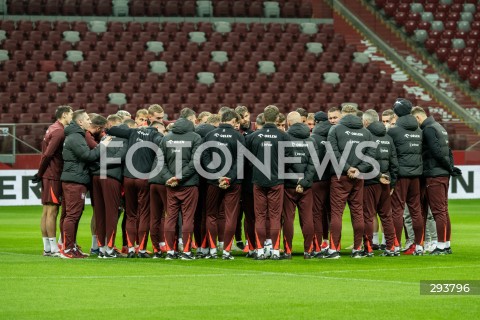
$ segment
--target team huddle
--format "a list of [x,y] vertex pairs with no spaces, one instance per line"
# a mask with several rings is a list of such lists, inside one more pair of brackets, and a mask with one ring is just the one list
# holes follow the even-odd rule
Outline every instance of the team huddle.
[[[162,106],[155,104],[137,111],[134,121],[128,112],[121,110],[107,117],[60,105],[56,112],[56,122],[49,127],[43,140],[41,163],[33,181],[42,184],[43,211],[41,225],[45,256],[56,256],[68,259],[86,257],[77,243],[77,232],[88,192],[93,206],[91,254],[104,258],[157,258],[191,260],[202,258],[232,260],[234,247],[243,250],[247,258],[279,260],[292,258],[295,214],[297,209],[303,238],[303,258],[340,259],[343,212],[348,202],[354,234],[351,258],[374,257],[374,250],[381,250],[380,256],[421,255],[428,251],[432,255],[451,254],[451,225],[448,210],[448,190],[450,176],[462,174],[454,165],[446,130],[423,110],[405,99],[398,99],[391,110],[382,112],[382,122],[376,110],[359,111],[353,103],[313,114],[300,109],[284,115],[273,105],[267,106],[252,125],[249,111],[244,105],[234,108],[222,107],[217,114],[203,112],[199,114],[188,108],[182,109],[177,121],[167,121]],[[122,229],[122,250],[116,247],[117,229]],[[60,237],[56,242],[57,216],[61,206]],[[379,243],[377,214],[380,219],[383,243]],[[407,238],[405,248],[401,250],[403,228]],[[150,240],[154,252],[146,250]]]

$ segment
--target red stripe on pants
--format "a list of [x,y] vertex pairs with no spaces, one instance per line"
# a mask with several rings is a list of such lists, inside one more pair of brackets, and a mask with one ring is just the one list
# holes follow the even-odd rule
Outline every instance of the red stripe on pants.
[[164,227],[166,204],[166,199],[167,189],[165,185],[155,184],[150,184],[150,193],[149,197],[150,201],[150,235],[153,247],[156,252],[160,252],[160,242],[163,242],[164,238]]
[[[438,242],[443,242],[447,241],[447,234],[451,234],[451,229],[449,226],[450,221],[448,209],[448,199],[449,177],[426,177],[426,197],[436,223]],[[449,242],[449,235],[448,240]]]
[[266,226],[266,220],[268,217],[270,224],[269,234],[274,244],[273,250],[279,250],[279,241],[276,241],[279,237],[281,225],[282,207],[284,192],[284,185],[282,184],[271,187],[261,187],[254,184],[254,198],[255,220],[255,230],[258,238],[257,247],[259,249],[263,248],[267,233]]
[[394,191],[391,197],[392,215],[397,241],[401,243],[403,224],[403,217],[405,205],[407,205],[412,219],[412,224],[415,236],[415,243],[419,245],[423,244],[424,221],[423,220],[420,201],[420,183],[419,178],[399,178],[396,183]]
[[126,227],[127,238],[129,247],[133,247],[137,238],[138,240],[139,250],[145,250],[148,241],[148,237],[150,220],[149,216],[150,212],[149,207],[149,187],[148,180],[142,179],[133,179],[125,177],[124,179],[125,199],[125,210],[127,218]]
[[83,212],[85,199],[87,188],[85,185],[79,184],[74,183],[62,182],[63,195],[65,200],[65,205],[66,213],[65,218],[63,222],[63,232],[62,236],[65,250],[73,249],[76,242],[76,228]]
[[[186,241],[191,238],[193,231],[193,220],[198,200],[198,187],[194,186],[186,187],[167,188],[167,214],[165,220],[165,239],[167,247],[167,250],[174,250],[175,240],[175,232],[180,209],[182,213],[182,238]],[[184,252],[189,252],[190,250],[189,242],[184,244]]]
[[313,194],[311,188],[307,189],[302,193],[297,193],[294,188],[284,188],[283,211],[283,215],[284,219],[283,223],[284,241],[284,245],[286,252],[290,254],[293,246],[294,225],[295,211],[298,206],[299,216],[301,220],[301,226],[304,239],[304,252],[309,252],[312,250],[314,233],[314,227],[312,210],[313,204]]
[[360,179],[351,179],[346,176],[341,176],[340,179],[333,177],[331,178],[330,191],[331,221],[330,230],[331,236],[330,246],[332,250],[340,250],[341,246],[342,217],[347,201],[349,205],[354,233],[354,249],[359,250],[361,246],[364,231],[363,208],[363,192],[364,180]]

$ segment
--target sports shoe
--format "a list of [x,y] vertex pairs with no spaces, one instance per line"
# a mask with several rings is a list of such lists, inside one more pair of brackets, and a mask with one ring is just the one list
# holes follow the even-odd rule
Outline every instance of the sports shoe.
[[251,252],[247,252],[246,256],[244,257],[249,258],[253,258],[253,260],[256,256],[256,253],[255,252],[249,253]]
[[153,259],[158,259],[163,258],[163,256],[162,252],[156,252],[155,254],[154,252]]
[[166,254],[165,260],[173,260],[179,258],[174,254],[167,253],[167,256]]
[[418,256],[423,256],[424,254],[425,253],[421,250],[415,250],[415,253],[414,251],[413,255]]
[[340,253],[337,251],[331,252],[333,253],[328,253],[328,250],[327,252],[324,256],[325,259],[339,259],[340,257]]
[[137,255],[137,258],[151,258],[151,257],[147,252],[143,252],[143,253],[139,251]]
[[63,244],[62,243],[58,243],[57,245],[59,249],[59,251],[63,251],[64,247],[63,249]]
[[323,251],[329,248],[329,243],[325,240],[324,239],[321,245],[321,251]]
[[361,258],[365,258],[366,256],[365,252],[360,250],[353,250],[351,254],[351,257],[357,259]]
[[193,254],[189,253],[191,254],[186,253],[182,253],[180,257],[181,260],[195,260],[195,256],[194,258]]
[[272,253],[272,255],[270,257],[271,260],[282,260],[281,256]]
[[370,258],[374,257],[374,252],[370,252],[366,250],[363,251],[364,256]]
[[257,254],[254,259],[257,260],[266,260],[265,254],[257,255],[259,254]]
[[217,259],[218,257],[216,253],[212,254],[210,254],[210,253],[206,255],[205,258],[206,259]]
[[51,252],[50,256],[53,257],[60,257],[61,254],[60,251],[56,251],[58,252]]
[[79,258],[75,253],[75,251],[73,250],[68,251],[70,252],[63,252],[60,257],[63,259],[74,259]]
[[408,240],[407,240],[404,247],[401,251],[404,252],[410,249],[411,246],[415,244],[414,243]]
[[222,256],[222,260],[233,260],[235,259],[234,256],[233,256],[230,254],[223,254]]
[[99,248],[95,249],[91,248],[90,251],[90,255],[99,255],[100,251],[100,250]]
[[447,254],[448,255],[453,253],[451,247],[446,248],[444,250],[446,255]]
[[319,259],[323,259],[325,257],[324,252],[318,252],[314,254],[313,257],[314,258]]
[[134,251],[130,251],[129,253],[128,251],[127,258],[135,258],[136,255]]
[[43,256],[46,257],[50,257],[51,256],[51,252],[49,251],[45,251],[44,249],[43,254]]
[[202,259],[206,257],[206,254],[205,254],[199,250],[198,249],[195,255],[195,258],[198,259]]
[[108,253],[108,251],[107,251],[103,254],[103,258],[108,259],[114,258],[118,258],[123,257],[115,250],[113,250],[112,253]]
[[83,258],[81,259],[88,257],[88,254],[86,257],[85,253],[84,253],[79,250],[77,249],[79,248],[75,248],[72,250],[73,254],[77,257],[75,258]]
[[379,244],[372,244],[372,250],[380,250],[380,248]]
[[290,260],[292,259],[292,255],[287,253],[285,253],[279,257],[283,260]]
[[97,256],[99,258],[103,259],[105,255],[104,253],[100,252],[99,252]]
[[383,250],[382,251],[386,250],[386,244],[381,244],[379,248],[379,250]]
[[312,255],[309,253],[305,252],[304,255],[304,260],[312,259]]
[[81,247],[77,245],[76,246],[75,248],[79,255],[84,256],[82,257],[87,257],[90,255],[82,251]]
[[406,255],[413,255],[415,252],[416,246],[415,244],[411,244],[409,248],[408,249],[403,251],[403,254]]
[[380,255],[380,256],[384,256],[391,257],[395,256],[395,255],[394,251],[388,250],[385,249]]
[[445,249],[439,249],[437,246],[434,250],[429,253],[429,255],[445,255]]

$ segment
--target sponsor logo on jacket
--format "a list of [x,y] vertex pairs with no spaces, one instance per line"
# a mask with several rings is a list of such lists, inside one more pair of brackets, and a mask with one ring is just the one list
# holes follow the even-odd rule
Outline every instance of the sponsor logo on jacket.
[[411,138],[420,138],[422,137],[418,134],[408,134],[408,133],[403,136],[408,139]]
[[345,134],[348,135],[360,136],[364,136],[364,134],[359,132],[355,132],[345,131]]

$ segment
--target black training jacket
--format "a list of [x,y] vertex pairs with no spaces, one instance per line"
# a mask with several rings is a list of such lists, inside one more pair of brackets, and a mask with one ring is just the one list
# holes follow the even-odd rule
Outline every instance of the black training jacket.
[[[322,164],[327,152],[325,145],[327,141],[328,133],[332,126],[329,121],[322,121],[315,125],[312,131],[311,137],[315,140],[317,147],[317,155],[319,160],[319,164]],[[330,180],[331,176],[331,163],[329,160],[328,164],[323,172],[322,176],[320,178],[315,170],[314,181],[319,181]]]
[[[287,133],[280,130],[272,123],[266,123],[263,128],[252,133],[248,139],[247,147],[261,163],[265,163],[265,152],[269,152],[270,156],[270,171],[271,175],[269,179],[261,169],[253,165],[252,178],[253,185],[254,184],[261,187],[273,187],[284,183],[284,180],[278,177],[278,160],[279,142],[283,141],[288,142],[290,139]],[[285,148],[286,156],[291,157],[291,148]]]
[[[237,142],[239,142],[245,147],[245,140],[242,134],[236,130],[230,124],[220,123],[219,127],[207,134],[204,140],[205,143],[214,143],[217,145],[221,145],[227,148],[232,160],[232,163],[227,173],[224,175],[230,179],[230,184],[238,183],[242,183],[242,179],[237,179]],[[202,163],[203,167],[208,173],[214,173],[224,168],[225,163],[225,156],[221,149],[209,148],[202,153]],[[208,167],[215,158],[215,154],[219,155],[220,164],[215,170],[209,170]],[[214,185],[218,185],[219,176],[215,179],[207,180],[207,182]]]
[[[348,143],[352,143],[352,146],[347,156],[347,160],[342,169],[342,175],[346,175],[349,168],[354,167],[358,169],[361,173],[366,173],[371,171],[372,165],[356,156],[355,151],[361,142],[372,141],[372,134],[366,129],[363,126],[362,120],[358,117],[354,115],[346,115],[340,120],[338,124],[333,126],[329,131],[328,137],[327,139],[333,150],[336,160],[340,163],[342,155]],[[361,151],[362,154],[373,159],[375,158],[375,148],[363,148]],[[332,174],[335,174],[335,172],[332,165]]]
[[453,168],[453,157],[448,141],[448,132],[437,122],[432,117],[428,117],[422,124],[421,127],[423,135],[423,151],[422,155],[423,161],[423,176],[430,177],[449,176]]
[[[199,184],[199,177],[194,164],[194,155],[198,147],[201,145],[202,139],[198,134],[194,132],[194,126],[192,122],[183,118],[181,118],[175,122],[171,132],[164,137],[160,145],[164,158],[165,163],[161,172],[162,177],[160,178],[164,181],[167,181],[174,176],[180,178],[176,173],[175,165],[177,152],[181,154],[181,168],[177,168],[181,171],[182,176],[177,187],[196,186]],[[191,147],[187,147],[189,143]],[[197,165],[201,165],[199,161]]]
[[365,180],[365,185],[369,185],[376,184],[380,183],[380,178],[381,174],[387,174],[390,178],[390,186],[394,187],[397,179],[398,171],[398,163],[396,153],[396,149],[393,142],[392,138],[386,134],[386,128],[383,123],[379,121],[375,121],[366,128],[371,132],[373,137],[373,141],[378,143],[375,159],[376,159],[380,166],[380,172],[378,176],[373,179]]
[[216,127],[211,124],[203,123],[195,127],[195,132],[200,135],[203,140],[207,135],[207,134],[216,129]]
[[417,121],[413,115],[406,115],[398,118],[396,125],[388,130],[387,133],[392,138],[396,148],[399,167],[398,177],[416,177],[421,176],[423,171],[422,150],[422,132],[418,125]]
[[[110,143],[106,149],[106,157],[110,159],[115,158],[120,159],[120,163],[108,163],[106,166],[107,171],[106,173],[107,177],[112,178],[121,182],[122,182],[123,178],[123,167],[126,153],[128,149],[128,142],[126,139],[115,137],[113,137]],[[100,161],[98,161],[89,167],[93,176],[99,176],[101,167],[100,166]],[[114,146],[114,143],[121,143],[121,146]]]
[[299,178],[293,179],[285,179],[285,188],[296,188],[299,183],[304,188],[310,188],[312,185],[315,172],[315,168],[312,157],[310,155],[310,150],[307,143],[310,143],[316,152],[317,147],[315,141],[310,136],[310,129],[305,123],[298,123],[291,125],[287,132],[290,137],[292,149],[293,157],[301,158],[299,163],[288,163],[287,166],[286,172],[289,173],[303,174],[304,176],[299,182]]
[[[132,164],[137,171],[141,173],[149,173],[151,169],[156,154],[156,150],[163,136],[158,132],[156,128],[149,127],[135,128],[128,128],[125,124],[117,127],[113,127],[107,130],[107,134],[126,139],[128,139],[128,151],[134,146],[142,146],[133,153],[132,160]],[[136,176],[129,170],[127,164],[124,167],[124,177],[135,179],[140,177]],[[152,149],[152,148],[145,146],[150,142],[157,146]]]
[[60,180],[64,182],[71,182],[86,185],[90,184],[89,164],[99,159],[100,155],[100,145],[93,149],[89,148],[85,140],[85,131],[76,123],[72,121],[69,125],[65,127],[65,139],[62,154],[64,165]]

